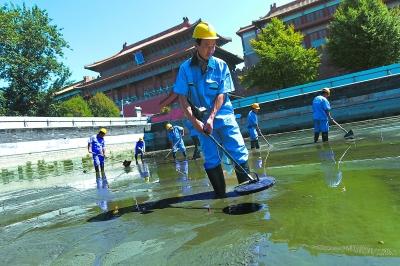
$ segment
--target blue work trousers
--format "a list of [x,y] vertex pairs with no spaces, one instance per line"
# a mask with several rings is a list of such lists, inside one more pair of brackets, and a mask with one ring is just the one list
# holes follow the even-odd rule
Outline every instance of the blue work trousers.
[[[226,115],[223,119],[223,121],[218,121],[214,122],[214,127],[212,135],[229,153],[240,165],[248,161],[248,151],[246,147],[238,125],[233,114],[231,115]],[[205,161],[204,166],[205,169],[212,169],[221,164],[221,160],[222,154],[218,147],[213,141],[210,137],[204,134],[200,134],[199,137]]]
[[329,131],[329,124],[328,120],[324,120],[314,119],[314,132],[316,133],[320,133],[320,132],[324,133]]
[[255,127],[250,127],[248,128],[250,139],[251,140],[258,140],[258,135],[257,128]]

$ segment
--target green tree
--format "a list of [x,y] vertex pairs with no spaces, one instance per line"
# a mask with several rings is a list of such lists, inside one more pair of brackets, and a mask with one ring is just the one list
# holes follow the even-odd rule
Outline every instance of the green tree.
[[87,103],[83,98],[82,96],[76,96],[66,101],[59,104],[58,109],[58,113],[60,116],[71,117],[89,117],[93,116],[88,104]]
[[6,107],[6,101],[4,97],[2,92],[0,90],[0,116],[2,116],[6,114],[6,110],[5,105]]
[[92,112],[95,117],[119,117],[120,113],[119,109],[113,101],[103,93],[96,93],[96,95],[92,97],[89,101],[89,106]]
[[0,80],[7,85],[1,89],[7,104],[6,108],[8,115],[36,115],[44,111],[39,107],[47,105],[39,102],[44,99],[43,94],[49,89],[51,81],[56,79],[66,71],[66,67],[59,61],[63,56],[63,49],[69,47],[67,43],[62,37],[60,30],[57,26],[51,24],[51,20],[46,12],[40,9],[36,6],[28,8],[24,5],[21,7],[6,4],[0,7]]
[[38,104],[37,111],[36,115],[41,116],[60,116],[59,111],[60,104],[54,99],[54,93],[60,89],[73,83],[73,81],[69,80],[71,73],[67,67],[60,74],[60,76],[55,80],[47,91],[41,91],[38,96]]
[[329,36],[327,46],[327,51],[332,63],[339,67],[354,71],[395,63],[399,61],[400,57],[400,18],[399,9],[389,10],[381,0],[344,0],[340,5],[334,16],[334,18],[329,26]]
[[256,86],[268,91],[287,87],[312,81],[316,79],[318,74],[318,68],[320,64],[320,58],[317,50],[313,48],[307,49],[302,46],[303,36],[300,32],[295,32],[292,25],[286,26],[279,19],[273,18],[267,26],[263,28],[257,38],[251,41],[251,45],[259,58],[259,62],[253,67],[247,71],[241,79],[244,85],[250,87]]

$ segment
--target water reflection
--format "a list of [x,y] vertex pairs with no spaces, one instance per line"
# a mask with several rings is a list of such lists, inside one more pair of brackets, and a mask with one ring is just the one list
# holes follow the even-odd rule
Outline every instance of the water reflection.
[[110,204],[108,203],[109,197],[109,189],[107,188],[102,188],[101,184],[97,189],[97,195],[98,199],[96,203],[96,205],[100,208],[102,212],[106,212],[109,211],[108,205]]
[[29,160],[26,164],[25,169],[25,174],[26,172],[27,179],[33,179],[33,174],[34,172],[32,166],[32,164]]
[[64,160],[62,161],[63,167],[64,174],[65,173],[69,173],[73,171],[74,169],[74,164],[72,160],[70,159],[66,160]]
[[141,163],[143,164],[137,164],[137,166],[139,173],[142,178],[148,179],[150,177],[150,173],[149,164],[145,162]]
[[348,151],[352,147],[348,146],[341,156],[338,161],[336,161],[334,152],[332,148],[329,143],[323,143],[323,145],[318,145],[316,146],[318,150],[318,155],[323,173],[324,173],[324,178],[327,185],[332,188],[337,188],[341,183],[343,178],[343,174],[341,168],[342,161]]
[[[58,161],[46,161],[42,159],[34,163],[30,161],[25,162],[23,165],[18,165],[14,168],[2,168],[0,177],[3,183],[6,184],[11,182],[27,180],[30,181],[36,179],[44,179],[50,176],[58,176],[75,171],[81,171],[84,173],[90,172],[93,167],[92,159],[89,155],[85,155],[87,156],[81,158],[69,159]],[[115,160],[111,161],[115,164]],[[118,156],[114,159],[120,158]],[[110,165],[112,165],[110,160]]]
[[176,161],[175,165],[175,169],[178,174],[178,181],[179,181],[181,185],[180,188],[183,194],[186,195],[191,193],[192,192],[192,188],[191,183],[189,177],[189,165],[187,160],[183,160],[185,161]]

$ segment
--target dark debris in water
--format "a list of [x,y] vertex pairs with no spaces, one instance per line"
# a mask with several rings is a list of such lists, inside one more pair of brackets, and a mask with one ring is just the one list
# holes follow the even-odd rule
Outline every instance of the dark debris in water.
[[223,212],[226,214],[231,215],[240,215],[247,214],[251,213],[256,212],[262,209],[262,205],[257,203],[241,203],[241,204],[226,206],[228,207],[223,208]]

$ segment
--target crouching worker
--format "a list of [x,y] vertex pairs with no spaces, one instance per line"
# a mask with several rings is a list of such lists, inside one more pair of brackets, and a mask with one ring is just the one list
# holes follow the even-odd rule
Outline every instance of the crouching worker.
[[145,143],[142,137],[141,136],[137,142],[136,141],[135,152],[135,160],[137,165],[138,163],[138,155],[140,155],[142,163],[143,163],[143,157],[145,150]]
[[[216,40],[219,38],[212,26],[204,22],[200,22],[194,29],[193,37],[195,40],[197,49],[193,56],[184,62],[180,67],[174,88],[174,93],[178,94],[180,104],[186,116],[191,122],[198,132],[202,132],[199,137],[204,157],[204,168],[212,185],[217,197],[224,197],[226,192],[226,186],[221,161],[222,154],[219,153],[219,149],[213,141],[208,135],[212,135],[247,172],[249,170],[248,163],[248,151],[246,147],[234,114],[233,107],[227,94],[235,89],[227,63],[222,60],[213,56],[216,46]],[[239,166],[235,165],[235,171],[239,184],[248,180],[247,174],[241,170]],[[202,110],[202,118],[197,114],[197,110]]]
[[[101,128],[98,134],[94,135],[89,138],[88,145],[88,152],[92,154],[94,167],[95,168],[96,176],[96,180],[97,188],[108,188],[108,184],[106,176],[104,171],[105,151],[105,145],[104,136],[106,135],[107,131],[105,128]],[[100,170],[101,172],[101,176],[102,180],[100,180]]]
[[182,137],[184,136],[184,130],[182,127],[178,126],[173,126],[169,123],[165,125],[167,126],[166,127],[168,138],[171,143],[172,149],[172,154],[175,161],[176,159],[176,153],[179,149],[181,151],[186,161],[187,158],[186,153],[186,148]]

